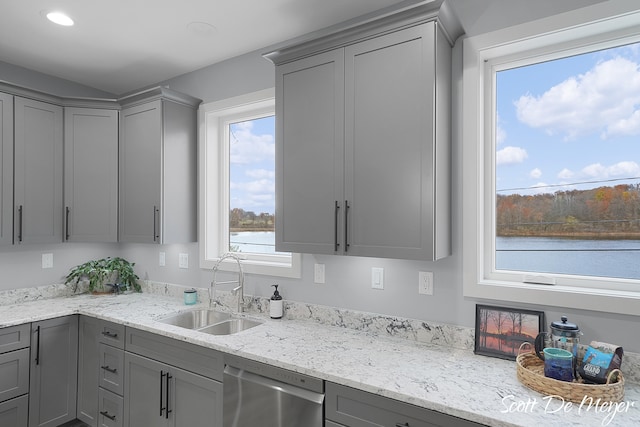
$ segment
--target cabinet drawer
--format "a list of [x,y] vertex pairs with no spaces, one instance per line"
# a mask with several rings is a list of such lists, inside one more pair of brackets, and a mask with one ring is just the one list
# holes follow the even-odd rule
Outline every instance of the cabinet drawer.
[[327,382],[326,387],[325,414],[326,418],[350,427],[376,427],[399,426],[424,427],[478,427],[482,425],[470,421],[423,408],[352,388]]
[[101,343],[99,346],[99,356],[100,360],[99,365],[99,386],[119,395],[123,394],[124,381],[123,377],[124,373],[124,351]]
[[7,353],[0,354],[0,402],[9,399],[28,393],[29,389],[29,368],[30,364],[29,355],[29,349],[27,348]]
[[224,367],[223,354],[215,350],[189,343],[128,327],[126,331],[126,351],[134,353],[216,380],[222,381]]
[[0,329],[0,353],[3,353],[23,348],[29,347],[30,343],[30,335],[31,325],[29,323],[21,325],[15,326]]
[[123,398],[107,390],[100,388],[99,391],[99,403],[98,426],[101,427],[123,427]]
[[0,403],[0,426],[23,427],[28,427],[28,395],[25,395]]
[[112,346],[117,348],[124,349],[125,329],[124,325],[121,325],[114,323],[106,321],[101,321],[100,327],[99,342]]

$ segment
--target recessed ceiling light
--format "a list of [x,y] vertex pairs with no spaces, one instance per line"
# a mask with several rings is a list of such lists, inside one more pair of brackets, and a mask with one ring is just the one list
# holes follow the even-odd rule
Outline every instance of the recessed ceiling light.
[[67,15],[61,12],[50,12],[46,14],[47,19],[57,24],[64,26],[72,26],[74,25],[74,21]]

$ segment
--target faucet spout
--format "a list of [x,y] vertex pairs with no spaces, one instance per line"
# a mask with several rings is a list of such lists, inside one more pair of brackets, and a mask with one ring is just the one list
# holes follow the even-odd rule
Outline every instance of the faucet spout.
[[[238,296],[237,309],[238,314],[244,312],[244,275],[240,257],[233,253],[226,253],[218,260],[213,269],[214,277],[211,283],[212,293],[210,290],[210,307],[213,303],[215,298],[215,289],[218,284],[237,284],[238,286],[232,289],[231,293]],[[229,258],[233,259],[237,263],[238,269],[238,277],[237,281],[216,282],[216,278],[217,272],[222,262]]]

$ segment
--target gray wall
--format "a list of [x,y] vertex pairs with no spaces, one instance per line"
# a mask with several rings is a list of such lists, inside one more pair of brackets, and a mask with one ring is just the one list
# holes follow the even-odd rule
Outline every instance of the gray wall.
[[[270,284],[278,283],[285,299],[293,300],[472,327],[474,323],[475,304],[492,302],[466,299],[462,296],[462,219],[460,214],[462,203],[461,154],[464,147],[460,137],[462,63],[461,58],[461,44],[459,40],[454,50],[454,125],[452,145],[453,161],[452,169],[453,255],[441,261],[429,262],[333,256],[303,255],[302,280],[281,279],[248,275],[245,281],[248,293],[265,296],[271,295]],[[127,244],[91,245],[70,243],[44,246],[28,246],[0,249],[0,290],[59,283],[71,266],[92,258],[110,255],[120,255],[136,262],[139,275],[145,279],[188,286],[207,287],[212,278],[211,272],[198,269],[198,244],[164,246]],[[274,67],[260,56],[266,48],[163,82],[173,89],[198,97],[209,102],[272,87],[274,80]],[[594,339],[622,344],[627,351],[640,352],[640,345],[637,341],[635,331],[640,323],[640,317],[582,311],[574,307],[563,309],[513,304],[522,307],[546,311],[548,321],[559,319],[561,314],[566,314],[584,330],[584,343]],[[63,95],[83,96],[90,89],[66,81],[32,72],[20,73],[15,67],[0,63],[0,79]],[[418,294],[418,271],[434,271],[434,296],[427,296]],[[372,267],[384,267],[385,290],[373,290],[370,285]],[[313,264],[317,262],[326,265],[326,284],[313,284]],[[41,269],[41,255],[48,252],[54,253],[54,269]],[[178,255],[181,251],[189,254],[189,269],[178,269]],[[166,253],[166,267],[158,267],[158,256],[161,251]]]

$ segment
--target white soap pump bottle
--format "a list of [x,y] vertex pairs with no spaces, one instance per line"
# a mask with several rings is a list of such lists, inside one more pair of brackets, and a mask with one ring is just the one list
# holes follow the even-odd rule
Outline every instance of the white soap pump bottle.
[[279,293],[278,288],[279,285],[272,285],[275,289],[274,293],[270,299],[270,317],[273,319],[281,319],[283,315],[283,301],[282,297]]

